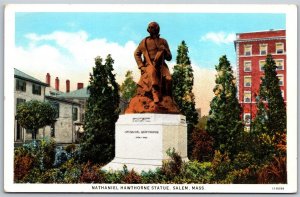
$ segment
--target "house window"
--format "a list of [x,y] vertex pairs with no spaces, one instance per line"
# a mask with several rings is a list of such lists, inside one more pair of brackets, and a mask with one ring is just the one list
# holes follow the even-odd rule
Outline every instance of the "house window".
[[79,108],[75,107],[73,109],[73,121],[77,121],[78,119],[78,109]]
[[55,123],[52,123],[50,129],[51,127],[51,137],[55,138]]
[[244,79],[244,87],[251,87],[251,83],[252,81],[251,76],[245,76]]
[[252,45],[245,45],[244,48],[244,55],[249,56],[253,55],[252,54]]
[[249,113],[245,113],[244,116],[244,122],[246,125],[250,125],[251,121],[251,114]]
[[17,98],[16,108],[19,104],[26,102],[26,100],[21,98]]
[[60,109],[59,111],[60,106],[58,102],[52,101],[50,102],[52,106],[56,109],[56,114],[55,118],[59,118]]
[[16,89],[17,91],[21,91],[26,92],[26,81],[20,79],[16,79]]
[[244,64],[244,72],[251,72],[252,68],[251,61],[245,61]]
[[284,84],[284,76],[282,75],[277,75],[277,76],[279,80],[279,86],[283,86]]
[[283,54],[284,50],[284,44],[282,43],[276,43],[276,54]]
[[[22,128],[18,122],[17,121],[16,129],[17,127],[16,136],[16,140],[21,140],[22,136]],[[16,103],[16,107],[20,104],[26,102],[26,100],[25,99],[17,98]]]
[[284,60],[282,59],[276,59],[275,62],[277,67],[276,70],[284,70]]
[[260,55],[266,55],[267,53],[267,44],[260,44]]
[[259,63],[260,71],[264,71],[264,65],[266,64],[265,60],[260,60]]
[[32,85],[32,94],[39,95],[41,95],[41,85],[33,84]]
[[251,92],[249,91],[244,91],[244,102],[246,103],[250,103],[251,101]]

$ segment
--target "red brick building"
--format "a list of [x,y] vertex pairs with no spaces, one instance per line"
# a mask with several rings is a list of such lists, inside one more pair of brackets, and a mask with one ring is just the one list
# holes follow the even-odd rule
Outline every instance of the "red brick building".
[[264,75],[263,67],[267,54],[271,54],[276,63],[278,76],[280,80],[280,85],[283,97],[286,102],[286,99],[286,38],[286,30],[270,30],[268,31],[253,32],[243,33],[237,33],[236,35],[235,48],[237,56],[237,76],[238,98],[241,105],[243,109],[243,117],[246,125],[245,129],[250,130],[250,120],[255,117],[257,111],[256,106],[256,97],[258,94],[261,79]]

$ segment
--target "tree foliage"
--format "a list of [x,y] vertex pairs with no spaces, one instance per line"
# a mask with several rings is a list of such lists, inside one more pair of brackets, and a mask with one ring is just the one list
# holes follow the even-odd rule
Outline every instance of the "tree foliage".
[[132,71],[127,71],[125,76],[125,80],[124,81],[120,87],[121,97],[127,101],[128,101],[135,95],[137,87],[137,83],[133,80]]
[[[267,132],[267,134],[274,135],[278,131],[284,132],[286,129],[286,109],[283,97],[282,96],[279,84],[279,80],[277,76],[276,68],[277,68],[276,64],[271,55],[268,55],[266,59],[266,63],[264,67],[265,76],[262,78],[262,82],[260,86],[259,93],[258,111],[256,118],[254,121],[253,130],[259,130]],[[266,102],[266,105],[261,104]]]
[[39,128],[41,128],[45,126],[50,125],[55,122],[56,118],[56,109],[48,102],[44,102],[35,100],[31,100],[23,103],[20,103],[17,107],[17,109],[16,118],[19,124],[24,128],[32,131],[32,139],[36,139],[36,134]]
[[110,161],[114,156],[114,146],[115,140],[114,136],[115,128],[115,122],[117,121],[119,114],[119,103],[120,99],[119,92],[119,87],[115,79],[115,75],[112,73],[114,61],[109,54],[103,64],[100,56],[95,58],[95,67],[93,67],[93,72],[90,76],[90,84],[88,88],[90,95],[87,101],[85,120],[84,127],[85,133],[81,142],[81,160],[86,161],[90,160],[92,162],[105,163]]
[[219,64],[216,67],[217,74],[215,82],[217,83],[213,91],[215,95],[210,104],[211,109],[210,110],[207,122],[206,130],[214,139],[214,149],[219,150],[223,153],[228,152],[229,156],[237,154],[240,149],[240,143],[243,133],[243,127],[241,119],[241,115],[242,111],[241,107],[236,96],[237,90],[233,73],[230,63],[224,54],[219,60]]
[[285,154],[280,154],[276,147],[279,142],[281,141],[277,139],[282,139],[286,132],[286,110],[284,100],[282,96],[280,88],[276,70],[277,66],[271,55],[268,55],[266,59],[266,63],[264,66],[264,70],[265,74],[260,85],[259,94],[257,97],[257,106],[258,110],[255,118],[252,124],[251,131],[251,140],[254,142],[250,148],[252,151],[260,161],[262,163],[268,161],[274,157],[274,155],[277,155],[280,161],[284,161]]
[[195,108],[195,97],[192,91],[194,82],[193,70],[192,68],[190,59],[188,55],[188,48],[184,40],[178,47],[177,52],[176,64],[174,67],[174,71],[172,77],[173,82],[172,91],[174,99],[178,106],[182,114],[186,116],[186,118],[188,129],[188,150],[189,156],[191,156],[192,148],[192,142],[191,137],[193,130],[195,126],[198,122],[198,114]]

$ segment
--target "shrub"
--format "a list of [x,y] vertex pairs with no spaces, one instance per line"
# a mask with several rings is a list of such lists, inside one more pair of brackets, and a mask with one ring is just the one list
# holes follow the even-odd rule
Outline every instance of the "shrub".
[[260,184],[283,184],[287,183],[287,174],[286,157],[274,157],[272,161],[269,163],[263,166],[258,172],[258,178],[257,182]]
[[88,163],[82,165],[82,172],[80,177],[79,180],[80,183],[103,183],[105,180],[103,173],[101,171],[101,167],[98,165],[94,165],[90,162],[86,162]]
[[63,181],[64,174],[61,172],[59,168],[54,168],[47,170],[41,174],[40,181],[43,183],[62,183]]
[[42,171],[44,168],[48,169],[53,167],[53,162],[55,159],[55,150],[56,144],[53,138],[47,139],[49,138],[45,138],[41,140],[40,139],[38,146],[37,157],[41,158],[40,159],[40,167]]
[[206,183],[210,183],[211,180],[213,176],[212,170],[212,166],[211,162],[205,162],[201,163],[195,160],[196,161],[191,161],[186,163],[184,166],[183,171],[181,175],[183,177],[181,181],[183,183],[199,183],[203,184]]
[[34,168],[30,170],[28,174],[25,175],[22,181],[24,183],[42,183],[42,178],[41,180],[42,175],[42,171],[37,167],[34,167]]
[[67,146],[66,145],[65,151],[66,149],[67,153],[72,154],[70,153],[74,153],[76,149],[76,145],[75,144],[71,144]]
[[63,179],[63,183],[78,183],[81,175],[81,165],[80,165],[76,163],[75,162],[73,158],[71,159],[70,159],[61,166],[60,169],[64,174]]
[[152,184],[155,183],[163,183],[165,181],[164,177],[161,172],[161,168],[158,168],[154,171],[148,170],[150,171],[146,171],[148,172],[142,171],[141,176],[142,182],[143,184],[152,183]]
[[141,183],[142,181],[142,179],[140,175],[139,175],[132,169],[130,172],[126,173],[122,180],[122,183],[128,183],[132,184]]
[[25,155],[21,153],[17,155],[15,150],[14,165],[14,181],[16,182],[20,182],[29,172],[33,166],[33,159],[27,152]]
[[213,143],[214,143],[213,139],[206,131],[195,128],[192,134],[192,139],[194,146],[192,150],[192,159],[194,159],[200,161],[209,161],[212,159],[214,151],[213,147]]
[[68,154],[68,152],[61,147],[57,147],[56,149],[55,158],[53,166],[58,167],[60,166],[68,160],[71,156],[72,155]]
[[223,182],[224,183],[242,184],[255,184],[257,180],[256,167],[255,165],[242,169],[234,169],[233,171],[229,172],[226,178]]
[[181,157],[177,152],[176,154],[174,147],[172,150],[170,149],[167,150],[167,154],[170,158],[170,160],[163,161],[163,164],[161,170],[162,174],[166,176],[169,180],[173,178],[177,175],[181,173],[181,168],[183,163]]
[[219,151],[215,151],[214,160],[213,158],[212,164],[212,168],[214,175],[213,181],[217,183],[223,183],[222,180],[226,180],[225,179],[228,173],[232,170],[231,161],[227,153],[226,152],[223,154]]

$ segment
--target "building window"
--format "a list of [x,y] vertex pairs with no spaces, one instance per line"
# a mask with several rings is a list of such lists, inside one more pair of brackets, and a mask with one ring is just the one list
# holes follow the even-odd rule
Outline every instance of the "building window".
[[251,92],[249,91],[244,91],[244,102],[246,103],[250,103],[251,101]]
[[51,137],[55,138],[55,123],[52,123],[50,129],[51,127]]
[[79,108],[75,107],[73,109],[73,121],[77,121],[78,119],[78,109]]
[[244,116],[244,122],[246,125],[250,125],[251,121],[251,114],[249,113],[245,113]]
[[26,102],[26,100],[21,98],[17,98],[16,103],[16,109],[17,107],[17,106],[21,104],[22,103]]
[[279,80],[279,86],[283,86],[284,84],[284,76],[282,75],[277,75],[277,76]]
[[244,55],[249,56],[253,55],[252,54],[252,45],[245,45],[244,48]]
[[245,61],[244,64],[244,72],[251,72],[252,68],[251,61]]
[[282,59],[276,59],[275,62],[277,67],[276,70],[284,70],[284,60]]
[[[21,140],[22,138],[22,130],[23,130],[19,123],[17,121],[16,129],[17,127],[16,136],[16,140]],[[26,102],[26,100],[25,99],[17,98],[16,103],[16,107],[20,104]]]
[[266,64],[265,60],[260,60],[259,63],[260,71],[264,71],[264,65]]
[[59,110],[60,106],[59,103],[54,101],[52,101],[50,102],[52,106],[56,109],[56,114],[55,118],[59,118],[60,108]]
[[244,129],[245,132],[250,132],[250,126],[245,126]]
[[283,54],[284,50],[284,44],[282,43],[276,43],[276,54]]
[[26,81],[20,79],[16,79],[16,89],[17,91],[21,91],[26,92]]
[[266,55],[267,53],[267,44],[260,44],[260,55]]
[[41,95],[41,85],[33,84],[32,85],[32,94],[39,95]]
[[251,83],[252,81],[251,76],[244,76],[244,87],[251,87]]
[[284,99],[284,90],[281,90],[281,94],[283,99]]

